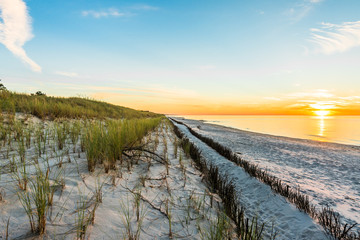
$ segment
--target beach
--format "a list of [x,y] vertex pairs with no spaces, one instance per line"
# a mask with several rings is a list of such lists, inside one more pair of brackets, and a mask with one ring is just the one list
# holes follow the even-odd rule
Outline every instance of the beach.
[[214,124],[209,124],[202,121],[182,119],[179,119],[197,132],[213,139],[237,153],[244,159],[252,163],[258,164],[259,167],[267,171],[292,187],[299,188],[301,192],[310,197],[311,202],[319,208],[324,207],[330,207],[343,216],[344,220],[349,223],[355,223],[359,221],[360,217],[360,174],[360,147],[356,146],[322,142],[300,139],[276,136],[246,131],[222,126]]

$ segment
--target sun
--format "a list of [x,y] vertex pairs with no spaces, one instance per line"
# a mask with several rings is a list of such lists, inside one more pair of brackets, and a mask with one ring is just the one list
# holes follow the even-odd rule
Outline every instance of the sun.
[[335,106],[331,104],[330,104],[327,102],[316,102],[318,103],[310,104],[311,109],[312,108],[311,112],[318,117],[325,117],[331,114],[333,112],[330,110],[335,108]]
[[331,112],[329,111],[331,110],[316,110],[318,111],[313,111],[314,114],[320,117],[328,116]]

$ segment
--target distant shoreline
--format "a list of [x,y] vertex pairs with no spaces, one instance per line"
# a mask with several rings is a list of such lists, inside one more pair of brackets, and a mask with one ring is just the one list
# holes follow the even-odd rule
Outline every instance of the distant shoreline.
[[[360,129],[352,128],[346,128],[345,134],[336,128],[337,126],[332,122],[337,121],[339,125],[343,125],[355,119],[355,121],[360,123],[360,116],[343,116],[327,118],[322,121],[329,121],[330,129],[328,129],[330,136],[321,136],[317,134],[320,129],[319,122],[321,119],[309,116],[295,116],[273,115],[269,116],[247,115],[233,115],[229,116],[219,115],[177,115],[173,117],[183,118],[191,120],[200,121],[204,123],[217,125],[242,131],[255,133],[278,137],[282,137],[292,139],[311,141],[333,144],[337,144],[360,147]],[[302,126],[306,124],[310,125],[308,119],[312,125],[309,126],[316,129],[297,129],[295,123],[295,119],[300,119],[298,125]],[[257,126],[250,129],[247,125],[253,125],[249,122],[254,121],[262,121],[261,129]],[[268,121],[264,122],[268,117],[272,118],[281,117],[285,117],[282,122],[276,123],[276,120]],[[293,125],[287,126],[285,125],[288,118]],[[308,130],[307,134],[303,133],[302,130]],[[279,131],[273,131],[277,126]],[[224,119],[218,119],[217,117],[220,117]],[[326,125],[324,131],[327,131]],[[336,130],[341,133],[334,132]],[[339,136],[331,136],[337,134]],[[240,122],[235,122],[240,119]],[[243,127],[239,126],[241,123]],[[210,119],[205,117],[211,117]],[[342,120],[343,117],[346,120]],[[259,129],[253,129],[257,127]]]

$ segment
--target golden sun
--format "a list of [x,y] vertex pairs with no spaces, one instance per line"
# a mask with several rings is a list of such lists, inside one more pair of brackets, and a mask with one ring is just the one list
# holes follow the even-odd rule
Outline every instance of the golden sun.
[[334,105],[329,104],[322,102],[316,102],[318,103],[310,104],[311,109],[312,108],[313,108],[312,113],[317,116],[320,117],[324,117],[330,115],[332,111],[330,110],[334,108]]
[[316,110],[318,111],[313,111],[315,115],[319,116],[320,117],[328,116],[330,113],[330,111],[328,110]]

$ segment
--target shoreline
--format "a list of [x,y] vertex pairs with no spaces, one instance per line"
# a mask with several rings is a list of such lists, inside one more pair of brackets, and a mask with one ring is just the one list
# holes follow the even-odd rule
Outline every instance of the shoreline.
[[[259,116],[255,115],[227,115],[222,119],[223,115],[168,115],[166,116],[177,118],[183,118],[189,120],[200,121],[207,124],[212,124],[235,129],[243,131],[280,137],[291,138],[302,140],[309,140],[319,142],[340,144],[344,145],[360,147],[360,140],[354,140],[353,136],[349,136],[349,129],[346,128],[347,135],[331,135],[332,131],[338,131],[333,126],[331,129],[332,123],[330,122],[326,123],[326,121],[337,121],[340,119],[350,119],[354,117],[357,117],[356,121],[360,120],[360,116],[341,116],[330,118],[326,118],[322,120],[318,118],[309,116],[289,116],[281,115],[273,116],[263,115]],[[288,126],[286,125],[282,126],[279,122],[268,127],[262,130],[257,128],[257,125],[248,124],[253,117],[254,122],[267,119],[273,117],[281,121],[288,120],[279,118],[280,117],[292,118],[297,121]],[[327,132],[330,136],[321,136],[316,133],[321,130],[320,121],[325,121],[325,133]],[[302,126],[304,124],[308,124],[302,129],[297,129],[296,126],[298,125]],[[286,126],[286,131],[276,131],[273,129],[280,129]],[[295,128],[294,134],[289,130]],[[360,136],[360,132],[356,132],[356,136]],[[344,125],[342,121],[337,123]],[[329,123],[330,128],[326,127]],[[315,121],[319,121],[315,125]],[[217,118],[212,119],[214,116]],[[264,116],[264,119],[260,118]],[[209,118],[205,117],[209,116]]]
[[231,126],[226,126],[218,123],[214,121],[210,122],[207,120],[201,120],[191,119],[183,117],[172,117],[176,119],[181,119],[189,121],[195,121],[203,123],[203,124],[212,125],[216,127],[224,128],[225,130],[238,131],[246,133],[251,134],[268,137],[273,138],[277,138],[281,140],[296,141],[303,142],[307,142],[322,145],[327,145],[331,146],[332,145],[341,147],[341,146],[350,148],[355,149],[360,151],[360,145],[355,145],[342,143],[327,141],[322,141],[304,138],[293,137],[278,135],[267,133],[258,132],[249,130],[242,129]]
[[355,173],[359,171],[360,148],[356,146],[334,143],[320,142],[312,140],[307,140],[252,132],[210,123],[205,123],[201,121],[181,118],[181,121],[185,123],[198,133],[208,137],[230,149],[235,153],[240,153],[241,157],[267,171],[272,175],[277,177],[290,186],[296,188],[299,186],[303,194],[310,196],[311,202],[318,206],[329,206],[347,218],[347,223],[353,223],[360,218],[360,206],[358,203],[360,199],[360,187],[357,183],[360,179]]

